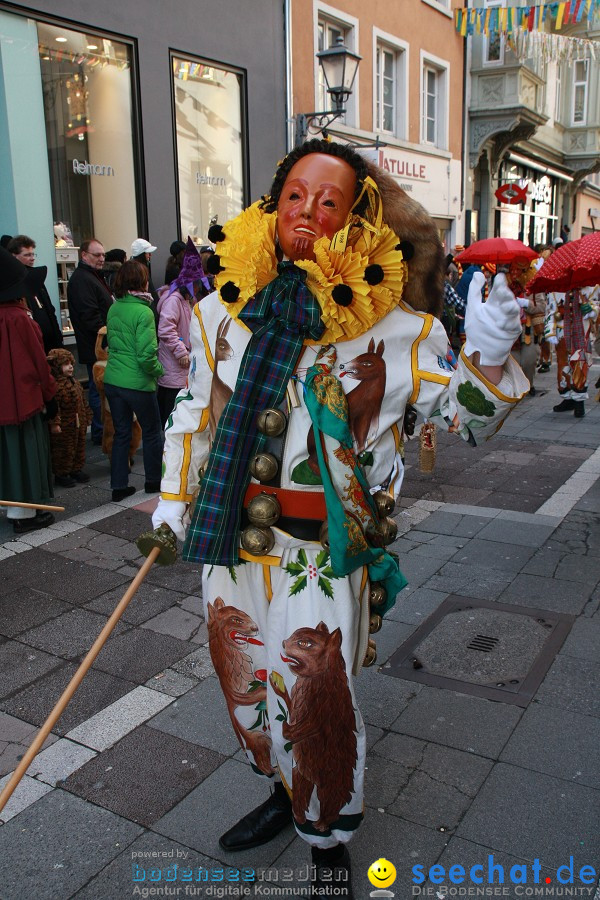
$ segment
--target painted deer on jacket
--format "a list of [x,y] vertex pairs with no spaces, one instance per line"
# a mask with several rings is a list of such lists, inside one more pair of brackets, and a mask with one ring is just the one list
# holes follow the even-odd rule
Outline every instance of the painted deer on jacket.
[[226,337],[233,320],[226,316],[219,324],[214,349],[214,366],[209,403],[209,429],[211,437],[211,442],[214,441],[217,425],[223,410],[233,393],[232,389],[222,381],[217,372],[218,364],[232,358],[233,350]]

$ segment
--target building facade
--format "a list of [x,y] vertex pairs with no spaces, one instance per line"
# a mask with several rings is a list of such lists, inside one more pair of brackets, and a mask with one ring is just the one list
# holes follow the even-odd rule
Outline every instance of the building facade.
[[434,217],[446,250],[463,239],[464,230],[462,150],[463,146],[463,70],[464,40],[456,34],[449,0],[407,0],[403,4],[357,0],[340,0],[326,3],[321,0],[288,0],[288,52],[290,79],[288,94],[289,125],[288,142],[290,147],[298,137],[294,133],[298,114],[332,109],[315,53],[334,46],[340,36],[345,46],[362,57],[345,116],[327,128],[332,137],[359,145]]
[[[471,212],[470,239],[498,236],[520,239],[532,246],[549,242],[568,226],[570,238],[578,238],[594,222],[580,213],[580,197],[590,175],[600,169],[600,63],[586,41],[598,39],[597,26],[584,20],[554,31],[552,16],[546,17],[546,30],[509,43],[502,33],[474,34],[467,38],[470,75],[467,99],[469,110],[469,167],[467,205]],[[591,197],[582,202],[590,210],[599,207],[598,200]],[[493,10],[507,5],[489,1],[488,7]]]
[[0,226],[4,234],[26,233],[37,241],[38,264],[48,265],[47,286],[57,307],[64,277],[77,258],[76,246],[95,235],[106,247],[129,250],[135,237],[145,237],[159,249],[152,255],[153,281],[161,285],[171,242],[178,238],[206,242],[209,224],[214,218],[223,223],[269,187],[277,160],[285,153],[285,54],[283,8],[274,0],[255,0],[249,5],[230,0],[182,0],[174,7],[149,0],[120,5],[107,0],[82,0],[75,6],[68,0],[34,0],[27,6],[0,3]]

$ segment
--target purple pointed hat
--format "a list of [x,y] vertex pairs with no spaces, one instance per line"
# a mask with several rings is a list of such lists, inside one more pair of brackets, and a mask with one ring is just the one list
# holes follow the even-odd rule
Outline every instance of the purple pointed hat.
[[178,276],[170,285],[171,291],[180,287],[185,287],[193,295],[195,295],[194,285],[200,280],[206,289],[210,291],[210,284],[203,270],[202,261],[197,249],[192,239],[188,236],[185,252],[183,258],[182,265]]

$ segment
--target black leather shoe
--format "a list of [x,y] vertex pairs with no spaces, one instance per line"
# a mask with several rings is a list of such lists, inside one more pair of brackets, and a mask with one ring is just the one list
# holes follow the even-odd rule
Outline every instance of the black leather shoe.
[[554,412],[571,411],[575,409],[575,401],[572,399],[565,399],[560,403],[552,408]]
[[46,527],[54,523],[55,519],[53,515],[48,511],[38,511],[35,516],[25,519],[17,519],[13,520],[13,529],[15,534],[23,534]]
[[83,469],[78,471],[70,473],[70,477],[74,479],[77,483],[86,483],[90,481],[90,477]]
[[133,486],[129,486],[121,489],[112,489],[112,502],[118,502],[135,493],[137,489]]
[[160,492],[160,481],[155,482],[146,482],[144,487],[145,493],[156,493]]
[[269,799],[246,815],[235,825],[219,838],[219,843],[222,848],[229,852],[241,851],[259,846],[270,841],[288,825],[292,823],[292,811],[291,802],[286,794],[282,796],[280,790],[271,795]]
[[325,851],[315,847],[311,847],[312,862],[315,869],[315,876],[312,882],[312,897],[322,897],[331,895],[348,900],[354,900],[351,882],[351,864],[349,855],[346,845],[339,851],[339,846]]
[[581,418],[585,416],[585,409],[583,401],[574,401],[574,417]]

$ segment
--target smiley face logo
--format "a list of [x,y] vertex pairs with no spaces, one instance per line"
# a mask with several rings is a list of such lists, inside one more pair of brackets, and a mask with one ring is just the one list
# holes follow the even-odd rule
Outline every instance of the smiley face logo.
[[385,858],[380,858],[371,864],[367,873],[368,878],[371,884],[377,888],[385,888],[393,884],[397,876],[396,870],[393,864]]

